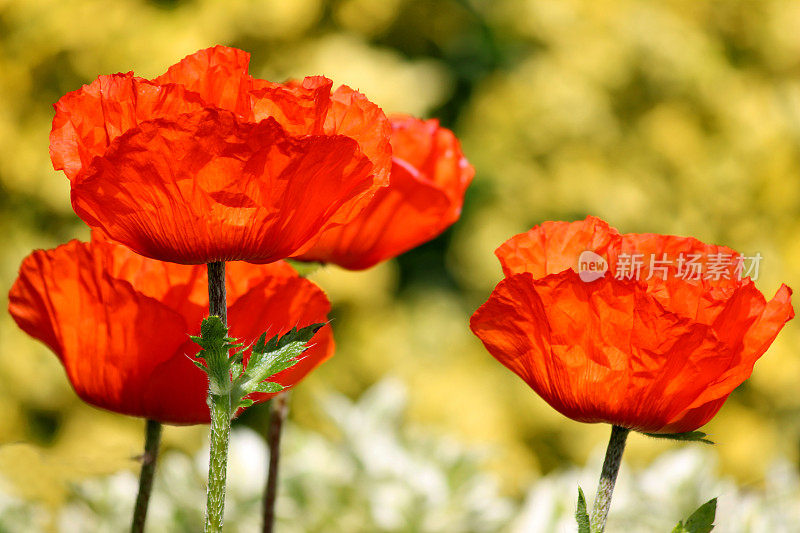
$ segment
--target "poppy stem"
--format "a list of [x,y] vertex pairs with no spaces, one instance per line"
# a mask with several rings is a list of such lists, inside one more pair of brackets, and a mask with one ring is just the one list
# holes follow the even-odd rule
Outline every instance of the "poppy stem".
[[211,416],[210,457],[207,496],[206,533],[217,533],[222,531],[224,511],[227,466],[227,460],[230,430],[231,407],[229,395],[220,395],[210,394]]
[[614,488],[621,463],[621,459],[630,430],[619,426],[613,425],[599,484],[590,521],[590,525],[592,533],[603,533],[606,523]]
[[225,262],[216,262],[207,264],[208,278],[209,302],[209,315],[218,316],[222,320],[223,324],[227,326],[227,311],[226,296],[225,273]]
[[[210,451],[205,533],[217,533],[222,531],[224,513],[227,463],[232,411],[231,405],[229,372],[223,372],[223,379],[227,378],[227,383],[211,383],[213,374],[209,372],[210,384],[208,401],[211,413]],[[225,262],[216,262],[207,264],[209,297],[209,315],[218,316],[227,328],[227,313],[225,279]],[[215,366],[220,363],[228,365],[226,350],[223,362],[214,363]]]
[[270,402],[270,420],[268,432],[269,462],[268,474],[265,492],[263,511],[263,533],[273,533],[275,518],[275,507],[277,496],[277,486],[280,451],[280,444],[283,425],[288,413],[288,401],[290,391],[286,391],[275,396]]
[[162,429],[162,425],[158,421],[146,419],[144,452],[142,456],[142,463],[140,475],[139,487],[135,505],[131,529],[132,533],[143,533],[152,488],[159,448]]

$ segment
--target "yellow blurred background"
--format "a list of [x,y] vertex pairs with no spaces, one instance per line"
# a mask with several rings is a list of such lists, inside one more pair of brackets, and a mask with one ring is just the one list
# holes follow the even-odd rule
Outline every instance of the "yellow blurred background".
[[[769,298],[782,282],[800,288],[800,3],[792,0],[735,1],[661,0],[580,1],[248,0],[0,0],[0,292],[5,298],[22,259],[34,248],[49,248],[89,232],[71,211],[67,178],[52,169],[47,151],[53,102],[101,74],[130,70],[151,78],[190,52],[218,43],[252,52],[251,74],[275,81],[320,73],[358,89],[387,110],[438,118],[456,132],[477,172],[461,221],[436,241],[369,271],[352,274],[329,266],[311,275],[331,296],[338,349],[336,356],[299,386],[292,399],[292,416],[298,424],[317,428],[321,423],[316,400],[322,391],[337,390],[354,397],[385,375],[398,376],[410,389],[409,421],[487,448],[486,468],[499,474],[505,494],[518,498],[541,474],[586,461],[590,452],[607,439],[608,428],[565,420],[488,355],[466,327],[469,315],[483,302],[502,274],[492,251],[507,238],[542,221],[600,216],[624,232],[680,233],[764,256],[758,285]],[[56,507],[65,499],[70,481],[136,467],[133,457],[140,453],[144,422],[100,411],[82,404],[72,391],[56,358],[42,345],[23,335],[5,312],[0,317],[0,471],[17,495]],[[765,467],[780,456],[797,463],[800,449],[800,367],[798,326],[791,322],[756,367],[753,378],[735,392],[717,417],[705,429],[716,442],[722,470],[746,486],[762,484]],[[206,427],[167,428],[163,444],[192,452],[202,445]],[[642,466],[673,445],[633,436],[626,457]],[[238,421],[264,434],[268,410],[261,406]]]

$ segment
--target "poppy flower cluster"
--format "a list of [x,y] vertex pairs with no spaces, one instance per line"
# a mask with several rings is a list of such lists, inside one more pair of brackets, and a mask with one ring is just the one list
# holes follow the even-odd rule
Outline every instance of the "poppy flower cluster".
[[[302,260],[332,262],[347,268],[366,268],[433,238],[457,219],[474,170],[466,161],[454,134],[437,123],[400,115],[389,120],[380,108],[356,91],[319,76],[281,84],[255,78],[248,73],[249,53],[219,45],[188,56],[151,81],[130,72],[103,76],[58,100],[50,138],[50,155],[54,166],[70,179],[72,204],[77,214],[95,230],[91,243],[72,242],[49,252],[38,251],[25,260],[10,296],[10,312],[24,330],[48,344],[60,357],[77,392],[90,403],[113,410],[168,422],[191,423],[208,421],[202,377],[184,356],[198,351],[185,334],[197,328],[208,303],[205,269],[183,265],[242,260],[265,265],[293,255]],[[253,339],[266,324],[277,333],[303,322],[324,321],[328,306],[323,294],[281,262],[270,267],[232,263],[228,266],[231,336]],[[327,326],[304,361],[281,375],[290,385],[330,354],[333,346]]]
[[[72,207],[95,230],[91,243],[72,242],[50,251],[37,251],[25,259],[9,297],[9,311],[22,329],[46,343],[60,358],[78,395],[91,405],[170,424],[211,422],[210,458],[206,531],[222,530],[232,389],[244,407],[296,382],[333,353],[333,343],[326,315],[330,306],[323,293],[280,260],[288,258],[336,263],[346,268],[363,269],[404,252],[438,235],[459,217],[465,191],[474,175],[452,133],[433,122],[400,115],[390,122],[381,109],[358,92],[319,76],[278,84],[249,76],[249,53],[219,45],[190,55],[151,81],[129,73],[104,76],[58,100],[50,138],[50,160],[70,181]],[[133,526],[143,526],[153,466],[144,462]],[[259,338],[251,368],[228,350],[237,347],[231,337],[255,341],[266,326],[274,339]],[[188,357],[196,352],[201,344],[204,365]],[[189,339],[202,320],[202,336]],[[265,498],[265,517],[275,501]],[[301,361],[289,355],[305,353]],[[269,479],[275,480],[272,460]]]
[[[648,433],[685,433],[701,427],[717,413],[731,392],[751,375],[755,362],[761,357],[786,322],[794,316],[790,289],[783,284],[768,302],[749,278],[735,275],[703,276],[681,276],[679,264],[659,265],[658,273],[644,260],[637,276],[615,276],[622,262],[637,254],[643,257],[699,257],[699,263],[708,266],[713,257],[739,257],[737,253],[726,247],[705,244],[693,238],[651,234],[622,234],[598,218],[590,217],[581,222],[547,222],[509,240],[495,251],[506,275],[471,319],[470,326],[491,354],[533,388],[546,402],[565,416],[581,422],[603,422]],[[607,273],[598,279],[584,282],[578,270],[578,258],[587,251],[607,260]]]
[[[91,242],[71,241],[52,250],[37,250],[23,260],[20,273],[9,294],[9,312],[22,330],[46,344],[59,358],[76,393],[86,402],[111,411],[176,424],[209,423],[209,411],[206,400],[209,379],[191,363],[198,348],[187,335],[197,330],[209,306],[206,267],[162,262],[142,257],[94,232]],[[320,288],[300,276],[282,260],[268,265],[254,265],[242,262],[230,263],[226,280],[232,336],[255,341],[267,324],[272,332],[279,333],[314,323],[326,322],[330,304]],[[334,344],[330,325],[318,331],[301,361],[276,376],[273,380],[290,388],[333,354]],[[252,399],[260,403],[273,395],[256,393]]]

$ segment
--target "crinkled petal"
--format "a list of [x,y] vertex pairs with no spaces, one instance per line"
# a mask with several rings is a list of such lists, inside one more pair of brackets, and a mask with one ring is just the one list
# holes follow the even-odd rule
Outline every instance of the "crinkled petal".
[[644,284],[607,279],[585,283],[572,270],[535,281],[529,272],[510,276],[499,284],[488,301],[472,316],[471,327],[493,356],[521,377],[546,401],[565,416],[584,422],[606,422],[648,432],[659,432],[688,409],[696,398],[735,362],[738,354],[717,338],[711,327],[691,321],[665,310],[658,301],[647,293]]
[[[370,101],[361,93],[343,85],[337,88],[331,96],[331,106],[325,118],[324,131],[327,135],[343,135],[356,140],[363,153],[373,162],[375,175],[374,188],[384,187],[389,184],[392,156],[392,148],[390,143],[391,133],[391,126],[382,109]],[[350,219],[342,217],[342,222]]]
[[90,225],[102,228],[109,236],[145,256],[165,261],[193,264],[230,260],[249,260],[274,261],[290,255],[311,238],[341,210],[346,209],[371,186],[371,165],[353,140],[344,136],[292,138],[272,119],[256,124],[241,124],[228,112],[210,109],[198,114],[184,115],[174,122],[158,121],[144,123],[119,138],[105,156],[95,160],[83,181],[72,187],[73,208]]
[[326,133],[324,127],[326,118],[331,106],[332,81],[322,76],[305,77],[302,81],[291,81],[284,83],[275,83],[262,80],[254,80],[251,91],[253,120],[259,121],[272,117],[288,132],[293,135],[321,135]]
[[[136,291],[129,282],[113,278],[104,268],[104,253],[94,253],[91,245],[72,241],[53,250],[35,252],[23,262],[19,277],[9,293],[9,311],[22,330],[46,343],[58,355],[77,394],[88,403],[120,413],[157,419],[168,422],[184,422],[181,412],[161,410],[157,399],[143,393],[154,368],[175,356],[176,351],[185,342],[187,328],[182,316],[159,302]],[[176,395],[191,392],[191,380],[175,380],[172,384]],[[192,369],[191,363],[186,359],[186,369]]]
[[[290,135],[343,135],[356,140],[360,149],[374,165],[374,176],[373,191],[388,184],[392,153],[390,143],[391,127],[387,118],[381,109],[362,94],[343,85],[332,92],[332,81],[322,76],[305,77],[302,81],[290,81],[283,84],[273,83],[262,80],[254,80],[251,92],[253,112],[253,120],[258,121],[273,117]],[[354,206],[354,212],[359,210],[364,206]],[[346,220],[353,217],[342,217]]]
[[725,372],[719,374],[694,400],[686,413],[670,423],[670,429],[681,428],[696,423],[698,427],[711,419],[731,392],[749,378],[756,362],[766,351],[786,323],[795,316],[791,300],[792,290],[785,285],[781,286],[772,300],[766,302],[763,296],[752,284],[748,283],[736,291],[735,295],[727,301],[724,310],[718,314],[713,324],[717,336],[735,351],[736,356]]
[[135,77],[130,73],[99,77],[94,82],[64,96],[55,105],[56,112],[50,135],[50,155],[55,170],[63,170],[71,181],[76,181],[81,170],[89,166],[94,158],[103,155],[115,139],[143,122],[157,118],[174,116],[202,109],[204,104],[198,96],[179,85],[160,85]]
[[438,121],[424,121],[408,117],[392,117],[393,130],[392,143],[394,155],[390,187],[379,189],[367,207],[351,222],[328,230],[296,256],[300,260],[334,263],[345,268],[357,270],[368,268],[379,262],[396,256],[434,238],[456,221],[460,214],[465,191],[475,171],[466,161],[452,132],[438,126]]
[[332,81],[322,76],[316,76],[280,84],[255,79],[251,94],[253,103],[253,119],[257,121],[272,117],[292,135],[321,135],[336,136],[341,135],[354,139],[365,156],[372,162],[374,181],[363,202],[354,202],[332,219],[332,224],[341,224],[353,219],[365,206],[370,197],[380,188],[389,184],[392,156],[392,149],[390,144],[391,126],[383,111],[362,94],[343,85],[331,93]]
[[612,228],[603,220],[591,216],[583,221],[573,222],[546,222],[508,240],[495,251],[506,276],[516,273],[529,272],[537,278],[571,269],[577,270],[579,256],[585,251],[593,251],[610,262],[610,254],[619,244],[620,236],[616,229]]
[[[728,294],[742,283],[736,269],[739,253],[728,247],[704,243],[691,237],[645,233],[643,234],[622,234],[619,246],[613,253],[614,257],[610,262],[616,265],[621,254],[625,254],[632,258],[635,254],[641,263],[637,278],[648,281],[652,291],[659,290],[665,280],[678,279],[683,284],[691,284],[702,285],[702,292],[716,297]],[[719,269],[719,275],[714,274],[715,269]]]
[[[547,222],[509,240],[496,251],[507,277],[496,289],[489,301],[473,317],[473,329],[494,356],[525,379],[547,401],[566,416],[585,422],[603,421],[649,432],[686,432],[699,428],[715,415],[731,392],[752,374],[753,366],[793,314],[790,288],[782,286],[775,298],[768,303],[749,278],[741,279],[737,270],[739,254],[727,247],[707,244],[689,237],[652,234],[620,234],[598,218],[590,217],[581,222]],[[582,281],[576,259],[587,250],[606,258],[610,274],[596,281]],[[623,266],[629,260],[626,277],[614,268]],[[523,337],[521,332],[536,337],[538,345]],[[696,272],[689,270],[688,259],[698,265]],[[638,257],[638,267],[629,266]]]
[[197,94],[206,105],[233,112],[242,117],[248,118],[252,115],[249,94],[252,84],[252,79],[248,72],[250,54],[237,48],[217,46],[201,50],[188,56],[168,69],[166,73],[154,79],[153,82],[159,84],[178,84]]
[[[209,415],[206,399],[208,379],[189,360],[200,348],[188,338],[188,333],[196,331],[208,308],[206,265],[181,265],[150,260],[106,239],[102,234],[94,234],[91,243],[70,242],[53,250],[35,252],[24,260],[19,275],[9,294],[9,311],[20,327],[49,346],[61,360],[74,389],[88,403],[117,412],[177,424],[208,423]],[[231,333],[241,334],[244,342],[253,342],[266,328],[274,328],[276,333],[284,333],[294,326],[325,321],[330,305],[323,292],[312,283],[302,278],[283,261],[265,265],[227,264],[227,289],[232,319],[239,325]],[[334,352],[331,330],[327,327],[317,333],[307,359],[281,375],[280,382],[287,386],[293,385]]]

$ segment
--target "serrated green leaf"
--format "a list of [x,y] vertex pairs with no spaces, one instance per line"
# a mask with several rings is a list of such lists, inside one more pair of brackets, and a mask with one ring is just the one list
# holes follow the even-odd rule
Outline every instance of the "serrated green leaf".
[[688,533],[708,533],[714,529],[714,524],[717,502],[717,498],[713,498],[698,508],[686,521],[684,528]]
[[195,360],[191,360],[193,364],[204,372],[207,373],[207,368],[200,362]]
[[277,335],[273,337],[265,343],[266,333],[262,335],[253,347],[253,353],[263,353],[275,351],[290,343],[297,342],[305,343],[309,342],[319,329],[323,327],[326,323],[317,323],[298,329],[297,327],[293,328],[288,332],[282,336]]
[[668,434],[646,433],[642,433],[643,435],[658,439],[662,439],[680,441],[700,442],[712,445],[716,443],[707,438],[708,435],[699,431],[692,431],[692,432]]
[[245,371],[248,380],[255,383],[263,381],[276,374],[296,364],[297,358],[307,347],[306,345],[321,327],[325,325],[324,323],[316,323],[299,329],[295,327],[282,336],[276,335],[266,342],[266,333],[262,334],[253,346],[251,356]]
[[582,489],[578,486],[578,501],[575,516],[578,526],[578,533],[591,533],[590,522],[587,509],[586,500]]
[[261,335],[258,339],[254,344],[252,350],[253,353],[264,353],[266,350],[266,332],[261,334]]
[[243,398],[254,392],[274,393],[284,389],[279,384],[267,381],[274,375],[293,366],[299,362],[304,351],[309,347],[308,343],[317,331],[326,324],[316,323],[299,329],[294,328],[282,336],[275,336],[267,341],[265,332],[253,345],[250,357],[245,368],[238,376],[234,373],[233,394],[234,400]]
[[254,387],[256,383],[264,381],[276,374],[292,366],[298,362],[298,357],[306,350],[306,344],[303,342],[294,342],[283,346],[273,351],[261,354],[261,357],[251,357],[244,371],[243,376],[246,381],[251,381]]
[[281,392],[285,387],[278,383],[265,381],[257,384],[254,392],[265,393],[269,394]]

